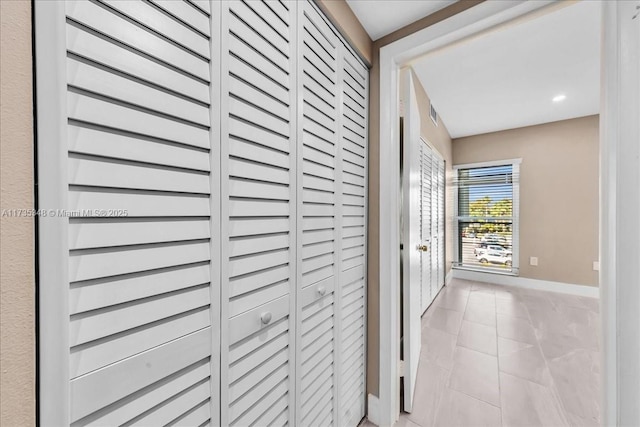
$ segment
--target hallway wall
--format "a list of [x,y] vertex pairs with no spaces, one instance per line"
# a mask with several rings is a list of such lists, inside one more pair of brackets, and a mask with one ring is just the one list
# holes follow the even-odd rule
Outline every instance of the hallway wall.
[[[585,117],[461,138],[453,140],[453,159],[455,165],[506,159],[522,158],[520,169],[520,277],[591,286],[598,286],[598,271],[594,271],[592,263],[598,261],[599,213],[599,115]],[[538,257],[538,266],[529,265],[530,256]]]
[[[24,426],[35,425],[36,416],[35,403],[36,384],[35,323],[35,261],[34,218],[29,216],[14,217],[2,215],[0,222],[0,283],[0,361],[1,380],[0,385],[0,425],[13,426]],[[1,159],[1,187],[0,196],[2,209],[34,209],[34,156],[32,100],[31,20],[31,1],[0,1],[0,7],[2,47],[0,51]]]
[[373,43],[366,31],[347,3],[343,0],[315,0],[320,8],[336,27],[340,31],[342,36],[350,43],[366,64],[370,66],[372,62],[372,53]]

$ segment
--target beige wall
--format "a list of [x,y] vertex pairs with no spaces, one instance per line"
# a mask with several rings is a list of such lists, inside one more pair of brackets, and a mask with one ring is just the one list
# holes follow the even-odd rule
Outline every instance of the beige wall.
[[340,31],[343,36],[360,55],[363,60],[370,66],[372,62],[372,51],[373,43],[366,31],[352,10],[344,0],[315,0],[318,5]]
[[[34,218],[15,218],[3,216],[0,220],[0,377],[0,426],[24,426],[35,425],[35,295],[34,254]],[[0,62],[0,140],[0,203],[1,209],[28,209],[34,207],[34,169],[32,105],[31,18],[31,1],[4,1],[0,2],[1,37]]]
[[[534,126],[456,139],[453,143],[453,164],[462,164],[516,158],[522,158],[520,184],[520,277],[592,286],[598,286],[598,272],[592,270],[592,262],[598,260],[599,195],[599,118],[597,115]],[[538,266],[529,266],[530,256],[538,257]]]

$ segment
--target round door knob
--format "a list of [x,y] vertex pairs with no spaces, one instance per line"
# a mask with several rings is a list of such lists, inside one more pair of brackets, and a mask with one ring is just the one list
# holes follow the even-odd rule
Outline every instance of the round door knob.
[[417,251],[427,252],[428,250],[428,246],[426,245],[418,245],[417,249],[419,250]]
[[321,287],[318,287],[317,291],[320,296],[321,296],[325,295],[326,291],[326,288],[323,286],[319,286]]
[[271,312],[266,312],[261,314],[261,319],[262,323],[266,325],[267,324],[272,320],[272,316]]

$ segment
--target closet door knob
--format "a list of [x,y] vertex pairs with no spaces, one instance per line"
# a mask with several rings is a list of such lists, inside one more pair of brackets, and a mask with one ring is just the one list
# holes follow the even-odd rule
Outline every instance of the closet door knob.
[[266,313],[262,313],[260,318],[261,318],[262,323],[266,325],[267,324],[272,320],[272,316],[271,312],[264,312]]
[[326,291],[326,288],[323,286],[319,286],[321,287],[318,287],[317,291],[320,296],[321,296],[325,295]]

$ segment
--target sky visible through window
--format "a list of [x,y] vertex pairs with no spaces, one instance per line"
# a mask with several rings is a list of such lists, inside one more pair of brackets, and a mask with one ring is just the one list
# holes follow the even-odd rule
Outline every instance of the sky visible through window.
[[[490,196],[493,202],[505,199],[512,199],[513,195],[513,187],[511,182],[512,170],[512,165],[489,167],[468,169],[469,189],[469,202],[476,201],[486,196]],[[500,179],[504,184],[493,183]],[[489,180],[492,184],[486,184]]]

